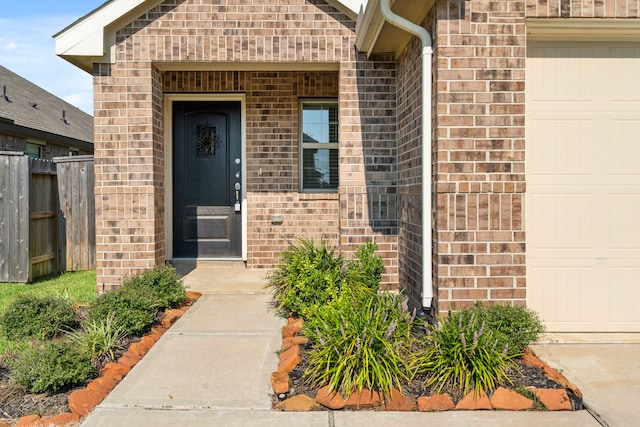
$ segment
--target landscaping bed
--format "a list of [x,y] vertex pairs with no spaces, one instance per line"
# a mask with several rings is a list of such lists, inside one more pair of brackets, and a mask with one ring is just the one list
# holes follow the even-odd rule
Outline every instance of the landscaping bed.
[[[70,304],[67,299],[50,296],[28,296],[14,300],[0,318],[0,332],[8,343],[7,348],[0,358],[0,426],[79,425],[80,420],[94,409],[144,355],[171,325],[184,313],[200,294],[186,291],[172,267],[161,266],[126,279],[120,289],[104,294],[88,304]],[[58,324],[58,319],[67,319],[66,323]]]
[[515,360],[515,367],[508,372],[508,380],[504,380],[495,388],[484,393],[485,397],[476,399],[471,392],[464,396],[452,389],[440,390],[435,386],[424,388],[425,378],[416,378],[403,384],[401,404],[395,403],[378,393],[365,392],[357,399],[344,397],[338,393],[332,393],[305,380],[304,375],[308,365],[308,354],[313,350],[307,339],[299,335],[299,326],[303,324],[302,319],[290,318],[287,325],[283,330],[283,340],[279,357],[279,370],[272,373],[273,401],[273,408],[284,411],[317,410],[398,410],[443,411],[455,409],[472,410],[476,409],[491,410],[582,410],[582,395],[579,389],[564,376],[539,359],[528,349]]
[[394,292],[379,288],[384,262],[374,254],[378,247],[373,242],[363,243],[349,260],[325,244],[318,246],[310,240],[300,240],[282,253],[280,262],[268,277],[274,310],[281,314],[287,313],[288,323],[283,328],[278,370],[271,375],[275,408],[283,410],[359,409],[408,410],[430,411],[456,409],[560,410],[582,409],[582,397],[579,390],[560,374],[543,363],[529,351],[528,346],[538,340],[544,329],[537,313],[520,306],[476,303],[471,307],[454,311],[436,319],[418,318],[400,289]]

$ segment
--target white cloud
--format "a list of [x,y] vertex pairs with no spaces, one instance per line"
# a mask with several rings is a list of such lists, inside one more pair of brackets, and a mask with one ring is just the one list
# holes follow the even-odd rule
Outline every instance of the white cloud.
[[0,19],[0,64],[26,79],[88,113],[93,115],[93,92],[91,75],[70,64],[55,55],[55,43],[52,35],[59,31],[75,20],[72,16],[23,19]]

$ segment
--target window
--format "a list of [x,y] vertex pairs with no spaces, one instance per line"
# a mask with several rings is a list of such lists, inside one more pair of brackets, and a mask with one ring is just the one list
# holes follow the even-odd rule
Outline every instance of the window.
[[301,191],[316,192],[336,192],[338,187],[338,101],[324,100],[322,101],[301,101],[301,121],[300,126],[301,132],[300,187]]
[[42,146],[32,143],[27,143],[26,146],[26,154],[31,157],[39,159],[42,158]]

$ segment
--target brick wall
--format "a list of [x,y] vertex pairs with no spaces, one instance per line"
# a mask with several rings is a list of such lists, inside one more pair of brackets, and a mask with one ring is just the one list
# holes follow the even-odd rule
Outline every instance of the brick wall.
[[[367,59],[354,50],[354,22],[321,0],[270,1],[266,0],[225,1],[214,4],[168,0],[118,32],[115,64],[94,66],[95,80],[97,261],[98,289],[107,289],[119,285],[121,277],[163,262],[166,243],[164,212],[165,187],[163,94],[168,92],[245,93],[247,101],[247,140],[248,264],[252,267],[270,267],[289,240],[302,235],[330,240],[348,254],[362,241],[376,238],[387,266],[385,281],[389,286],[397,285],[396,181],[394,117],[395,65],[389,58]],[[338,96],[340,109],[340,192],[333,195],[298,194],[298,98],[307,96]],[[236,63],[229,71],[158,71],[170,67],[165,63],[195,63],[200,70],[203,64]],[[282,63],[305,63],[339,72],[291,72]],[[285,222],[280,226],[270,224],[273,213],[284,213]],[[254,64],[275,64],[272,69]]]
[[640,17],[640,4],[638,0],[526,0],[526,11],[527,17],[572,18],[636,18]]
[[[526,303],[526,237],[524,228],[525,160],[525,81],[526,43],[525,18],[636,18],[639,14],[639,1],[514,0],[510,1],[453,0],[436,2],[437,25],[433,28],[435,76],[437,83],[435,130],[435,184],[436,188],[435,260],[436,311],[441,313],[471,305],[476,300]],[[419,245],[416,238],[419,223],[404,218],[416,218],[415,208],[419,198],[408,195],[416,182],[411,173],[417,166],[411,162],[420,156],[410,154],[419,147],[412,141],[411,120],[405,128],[400,120],[400,148],[399,162],[407,172],[399,175],[399,186],[403,195],[400,204],[400,260],[402,277],[416,275]],[[399,86],[415,85],[418,77],[414,76],[419,46],[415,39],[399,59]],[[399,93],[399,115],[414,99],[410,95],[403,101]],[[409,119],[414,110],[407,109]]]
[[[299,171],[298,164],[299,113],[298,99],[313,98],[338,98],[338,72],[251,71],[218,72],[168,72],[164,73],[164,93],[246,93],[246,148],[248,219],[248,265],[258,268],[271,266],[288,244],[301,236],[328,241],[335,246],[339,246],[339,202],[337,194],[305,194],[297,192]],[[271,224],[271,217],[275,214],[283,214],[284,222],[279,225]]]
[[[432,245],[432,230],[426,230],[427,239],[422,239],[425,232],[422,226],[422,199],[423,195],[422,180],[422,110],[423,106],[422,91],[422,47],[419,39],[414,37],[397,59],[398,67],[397,101],[398,163],[398,204],[399,226],[398,237],[399,245],[398,252],[400,281],[415,303],[421,303],[423,275],[422,270],[423,261],[422,256],[423,244]],[[431,12],[422,24],[434,35],[435,13]],[[436,93],[435,84],[432,88],[432,94]],[[436,117],[435,107],[432,112],[432,117]],[[435,119],[431,125],[435,127]]]
[[436,187],[435,250],[437,298],[435,311],[444,313],[451,309],[467,307],[476,300],[495,301],[508,300],[518,304],[525,304],[525,237],[523,220],[524,184],[524,110],[525,48],[524,1],[439,1],[437,5],[437,26],[434,49],[437,81],[436,156],[435,175]]

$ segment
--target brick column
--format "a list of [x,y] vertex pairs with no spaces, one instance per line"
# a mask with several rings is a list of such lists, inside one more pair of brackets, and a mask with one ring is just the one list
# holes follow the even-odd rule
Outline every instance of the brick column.
[[477,300],[494,301],[508,301],[525,305],[525,250],[524,213],[525,172],[524,168],[525,142],[525,48],[524,1],[499,1],[473,0],[469,1],[440,1],[437,5],[437,31],[435,51],[437,61],[436,202],[436,260],[437,312],[444,313],[451,309],[469,307]]
[[94,70],[95,114],[96,133],[95,142],[96,249],[97,288],[100,292],[117,287],[121,282],[121,278],[164,262],[164,153],[162,136],[161,93],[159,74],[147,63],[128,63],[124,66],[96,65]]

